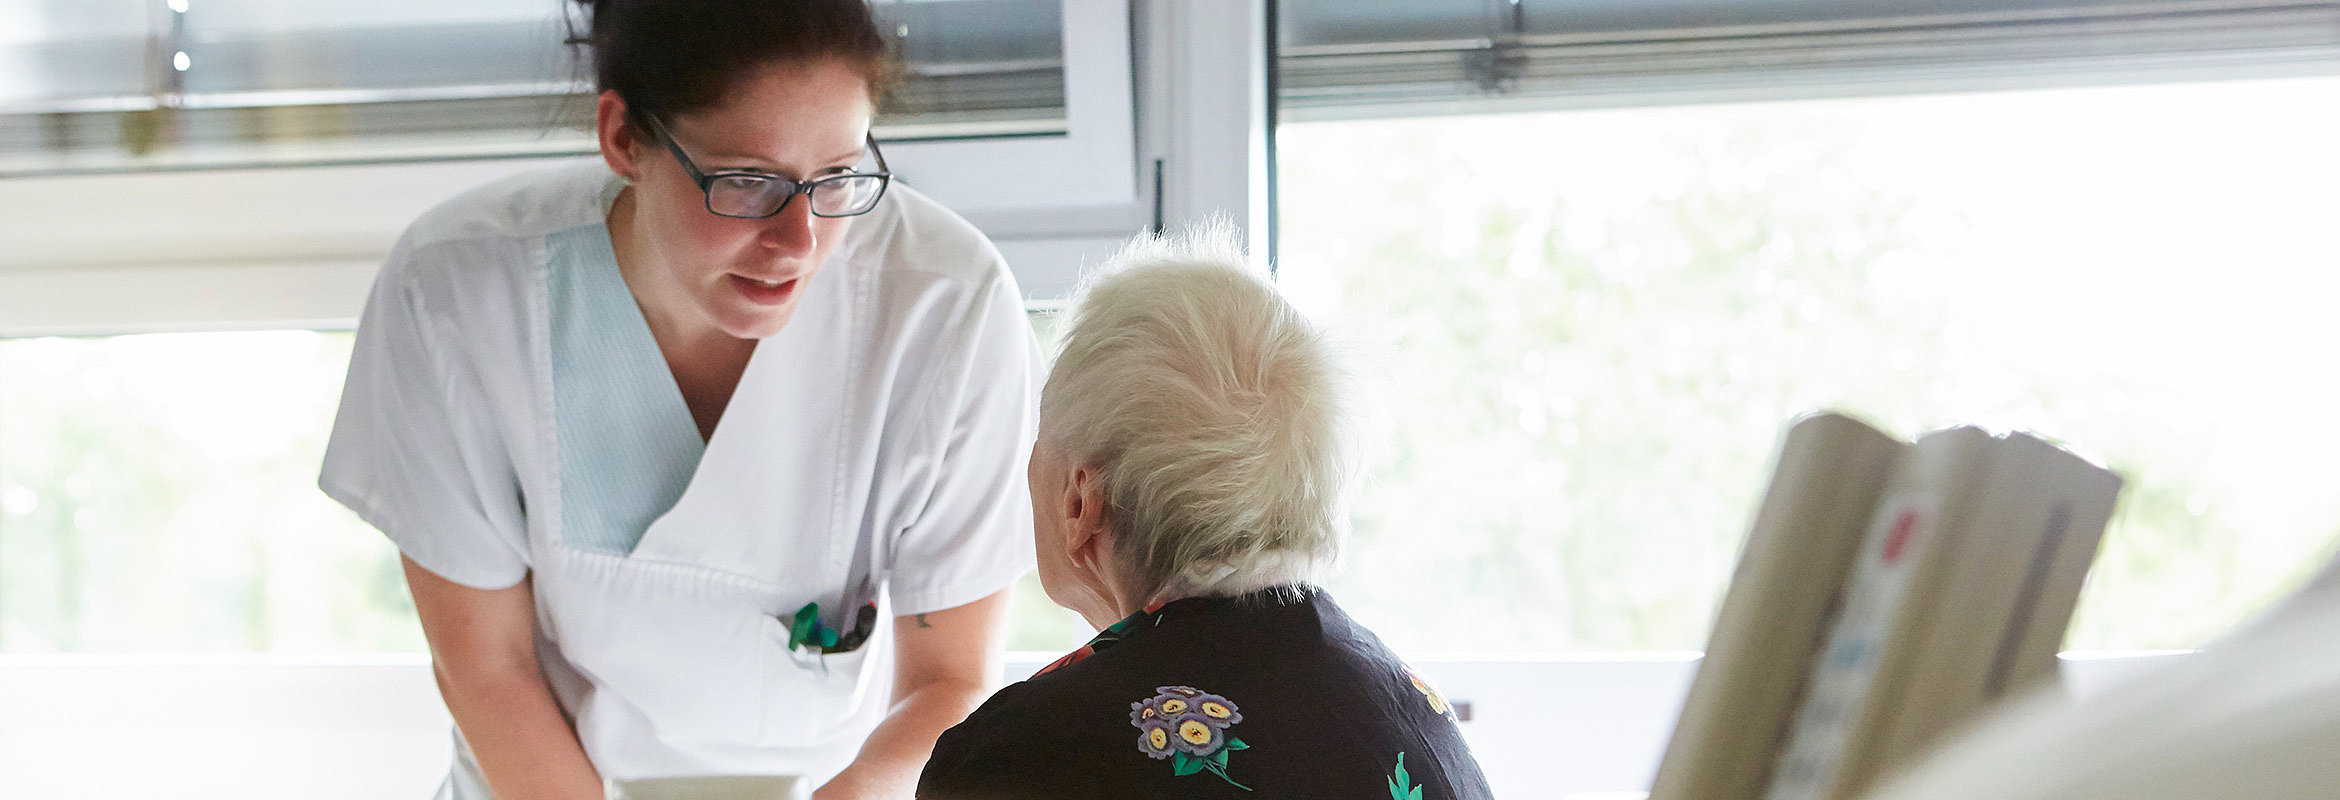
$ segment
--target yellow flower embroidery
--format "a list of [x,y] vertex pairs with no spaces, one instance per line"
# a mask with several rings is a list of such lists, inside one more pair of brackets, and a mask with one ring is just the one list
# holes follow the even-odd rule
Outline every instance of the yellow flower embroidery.
[[1168,734],[1164,729],[1156,727],[1148,730],[1149,744],[1156,750],[1166,750],[1169,746]]
[[1426,697],[1431,708],[1437,713],[1447,716],[1451,707],[1441,693],[1431,686],[1419,676],[1408,670],[1406,675],[1415,688]]
[[1228,719],[1233,713],[1229,707],[1221,703],[1210,701],[1204,701],[1199,707],[1202,713],[1211,718],[1222,720]]
[[1188,706],[1185,700],[1174,698],[1161,701],[1160,706],[1162,715],[1169,717],[1174,717],[1186,711]]
[[1190,744],[1197,746],[1208,744],[1213,738],[1213,729],[1201,721],[1189,719],[1182,722],[1179,727],[1179,735]]

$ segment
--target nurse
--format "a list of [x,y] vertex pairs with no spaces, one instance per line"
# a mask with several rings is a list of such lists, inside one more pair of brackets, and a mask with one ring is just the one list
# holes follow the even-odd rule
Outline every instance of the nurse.
[[908,796],[937,735],[981,702],[1002,648],[1006,587],[1029,566],[1029,503],[1018,468],[1032,444],[1038,356],[1016,286],[996,250],[963,220],[891,179],[868,127],[889,74],[884,42],[861,0],[600,0],[590,8],[601,163],[522,176],[466,192],[416,220],[393,249],[366,306],[319,485],[398,545],[444,699],[456,723],[456,761],[440,798],[602,798],[605,780],[682,776],[801,775],[825,798]]

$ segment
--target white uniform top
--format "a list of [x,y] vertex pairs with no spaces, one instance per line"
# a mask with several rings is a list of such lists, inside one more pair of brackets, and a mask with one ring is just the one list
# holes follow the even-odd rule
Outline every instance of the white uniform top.
[[[1030,567],[1030,509],[1022,474],[1033,436],[1040,359],[1014,281],[995,249],[962,219],[897,183],[873,212],[859,218],[805,291],[786,328],[758,345],[716,431],[685,470],[678,499],[645,515],[638,543],[582,534],[615,518],[601,497],[658,495],[611,484],[632,463],[648,476],[679,462],[642,444],[691,423],[668,372],[656,392],[627,394],[623,370],[598,382],[619,396],[597,396],[593,376],[556,378],[555,363],[596,362],[561,331],[565,271],[599,261],[578,251],[607,246],[606,209],[622,184],[598,163],[519,176],[456,196],[410,226],[378,276],[363,317],[319,484],[431,572],[468,587],[505,588],[533,574],[541,663],[594,766],[608,779],[780,773],[824,780],[849,762],[889,701],[891,617],[955,607],[999,591]],[[789,649],[786,615],[817,601],[830,628],[849,630],[855,608],[878,602],[880,624],[859,651],[819,656]],[[461,748],[445,797],[485,796]],[[641,336],[593,334],[595,348],[655,347]],[[663,391],[673,402],[636,407],[638,428],[613,409]],[[664,363],[653,353],[621,353],[637,362]],[[580,537],[564,538],[564,520],[579,526]]]
[[2296,597],[2224,640],[2072,704],[2053,691],[2036,694],[1980,726],[1871,795],[1871,800],[2193,800],[2204,798],[2300,799],[2340,797],[2340,564],[2335,564]]

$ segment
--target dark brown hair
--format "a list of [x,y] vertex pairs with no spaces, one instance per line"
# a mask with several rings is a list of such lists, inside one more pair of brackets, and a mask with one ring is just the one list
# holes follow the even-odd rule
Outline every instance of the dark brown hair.
[[572,27],[569,43],[588,47],[598,90],[615,90],[631,109],[652,111],[667,116],[686,114],[716,105],[737,79],[749,70],[771,62],[810,62],[832,58],[863,76],[874,104],[895,81],[899,70],[865,0],[572,0],[590,11],[589,30],[580,37]]

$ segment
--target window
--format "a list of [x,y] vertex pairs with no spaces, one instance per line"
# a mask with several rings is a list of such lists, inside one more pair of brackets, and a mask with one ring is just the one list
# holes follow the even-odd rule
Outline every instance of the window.
[[[0,652],[202,653],[211,652],[350,653],[423,651],[423,642],[393,544],[314,488],[353,340],[347,331],[278,331],[0,339]],[[1029,575],[1016,589],[1011,646],[1046,652],[1070,650],[1092,633],[1076,616],[1050,603]],[[1051,331],[1051,314],[1037,310],[1032,319],[1044,342]]]
[[1357,506],[1352,566],[1333,590],[1401,652],[1700,649],[1786,419],[1807,409],[1846,408],[1906,435],[1961,421],[2041,431],[2109,464],[2129,479],[2066,646],[2077,649],[2195,647],[2296,584],[2340,542],[2340,489],[2323,463],[2340,442],[2340,371],[2328,366],[2340,332],[2340,248],[2324,230],[2339,213],[2340,78],[2309,78],[1284,124],[1279,133],[1283,284],[1298,303],[1362,342],[1390,386],[1390,434]]
[[[15,3],[0,39],[0,174],[591,153],[591,68],[563,41],[587,16],[569,0],[430,0],[390,4],[274,2],[270,0],[173,0],[167,3],[114,1],[94,3]],[[896,0],[873,4],[873,12],[898,41],[906,78],[889,99],[878,135],[891,138],[1063,135],[1068,131],[1068,85],[1063,47],[1066,18],[1059,0]]]
[[313,488],[353,339],[347,332],[269,331],[0,340],[0,652],[312,652],[419,651],[424,648],[391,544]]

